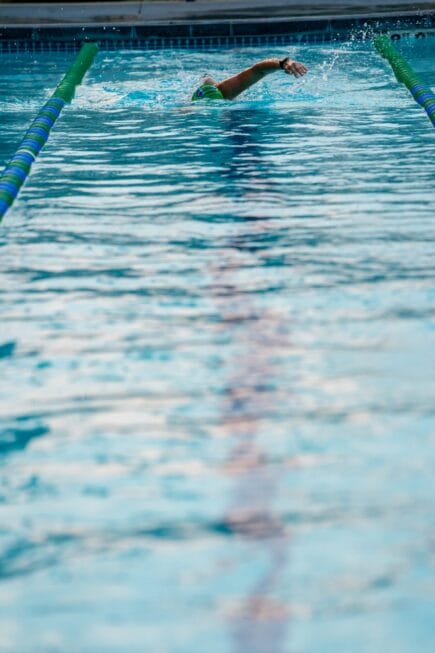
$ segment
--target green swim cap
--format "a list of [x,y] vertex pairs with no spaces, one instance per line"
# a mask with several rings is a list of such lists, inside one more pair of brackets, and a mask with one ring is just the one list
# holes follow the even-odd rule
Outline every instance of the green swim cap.
[[192,96],[192,101],[197,101],[202,99],[211,100],[223,100],[224,97],[220,90],[215,86],[210,84],[206,84],[196,89]]

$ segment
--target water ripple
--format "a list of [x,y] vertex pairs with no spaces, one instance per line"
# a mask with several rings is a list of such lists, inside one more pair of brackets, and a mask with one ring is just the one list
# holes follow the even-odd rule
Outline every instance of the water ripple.
[[[0,232],[0,470],[0,650],[10,653],[49,651],[81,651],[183,653],[220,653],[355,650],[433,651],[434,485],[434,187],[433,127],[368,42],[290,47],[289,55],[307,62],[311,72],[301,80],[272,75],[234,102],[192,106],[187,100],[203,72],[222,78],[265,56],[289,54],[250,48],[209,52],[130,52],[101,52],[71,106],[66,107]],[[30,121],[64,71],[66,55],[5,56],[0,78],[4,114],[0,129],[1,157],[6,162]],[[433,45],[400,43],[417,70],[433,85]]]

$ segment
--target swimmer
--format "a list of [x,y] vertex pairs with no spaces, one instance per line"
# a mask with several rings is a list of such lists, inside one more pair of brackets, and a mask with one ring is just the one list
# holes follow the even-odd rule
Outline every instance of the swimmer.
[[308,71],[304,64],[293,60],[289,57],[286,57],[281,60],[277,58],[269,59],[258,62],[249,68],[221,82],[217,82],[209,76],[205,76],[200,87],[195,90],[192,97],[192,101],[203,99],[211,100],[216,99],[232,100],[253,85],[262,79],[267,75],[276,71],[281,70],[288,74],[292,74],[297,78],[302,76]]

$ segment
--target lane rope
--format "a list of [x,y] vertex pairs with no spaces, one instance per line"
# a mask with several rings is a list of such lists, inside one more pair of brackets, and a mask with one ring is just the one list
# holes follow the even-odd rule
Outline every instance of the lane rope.
[[51,130],[65,105],[71,103],[77,86],[82,82],[84,76],[92,64],[99,48],[96,43],[86,43],[81,48],[77,56],[51,97],[43,106],[30,126],[15,153],[9,161],[0,177],[0,222],[13,203],[30,172],[32,164],[47,141]]
[[386,35],[378,35],[374,40],[374,45],[377,50],[389,63],[398,81],[406,86],[418,104],[424,108],[433,126],[435,127],[435,95],[431,89],[416,73],[401,54],[398,52]]

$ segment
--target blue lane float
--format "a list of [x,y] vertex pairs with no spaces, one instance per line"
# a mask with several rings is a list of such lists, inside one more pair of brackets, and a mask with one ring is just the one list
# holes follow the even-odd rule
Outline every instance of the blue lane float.
[[415,100],[426,112],[433,126],[435,127],[435,95],[430,87],[419,77],[408,63],[392,44],[388,37],[384,35],[379,35],[374,40],[375,49],[389,62],[398,81],[406,86]]
[[99,47],[94,43],[88,43],[83,45],[75,60],[59,84],[51,97],[44,105],[29,128],[15,153],[8,163],[0,178],[0,223],[9,208],[13,203],[30,172],[32,164],[47,141],[51,130],[65,105],[71,102],[74,96],[76,86],[80,84],[85,74],[92,64]]

